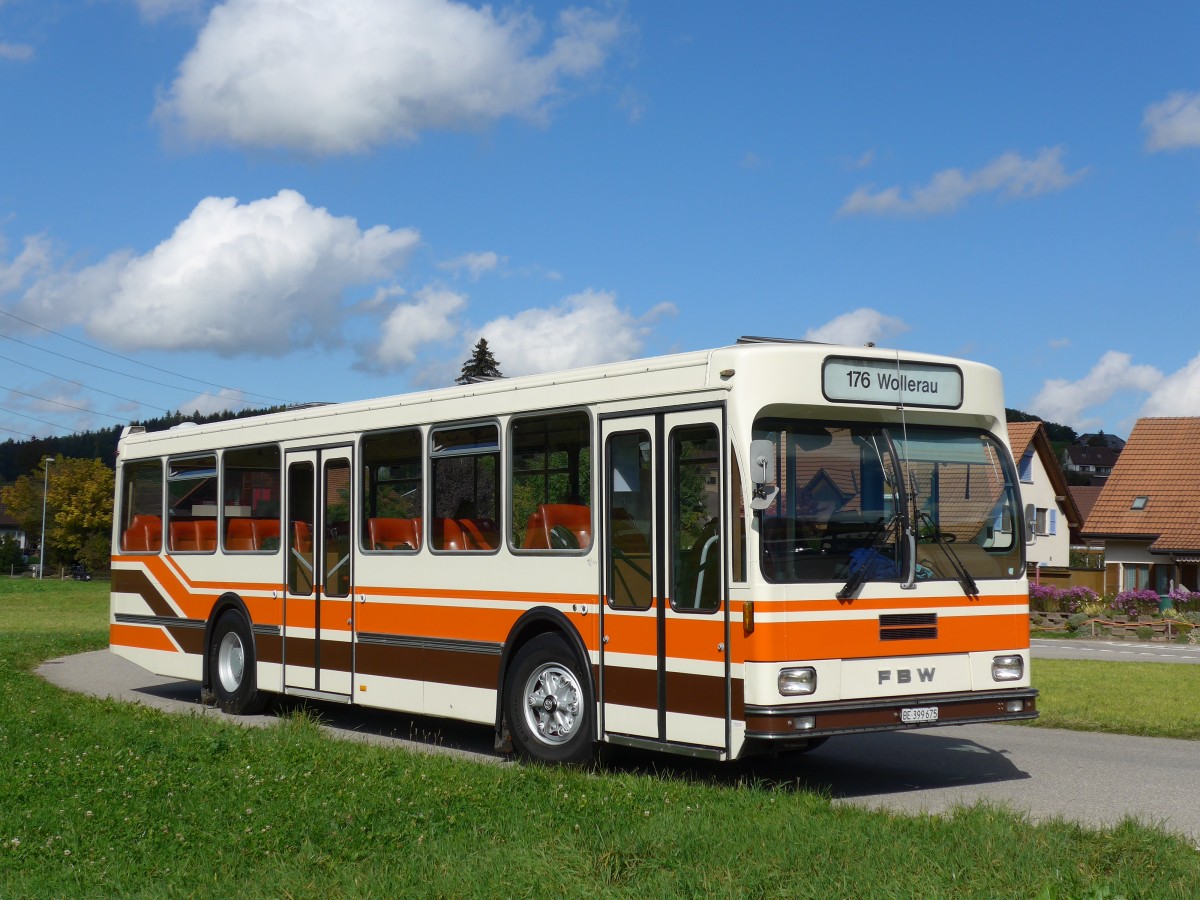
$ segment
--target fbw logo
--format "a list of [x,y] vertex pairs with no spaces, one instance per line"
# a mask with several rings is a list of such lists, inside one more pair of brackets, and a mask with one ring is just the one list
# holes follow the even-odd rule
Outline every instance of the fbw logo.
[[883,670],[878,670],[878,684],[882,685],[893,680],[897,684],[909,684],[913,682],[913,672],[915,671],[919,682],[928,683],[934,681],[935,667],[911,669]]

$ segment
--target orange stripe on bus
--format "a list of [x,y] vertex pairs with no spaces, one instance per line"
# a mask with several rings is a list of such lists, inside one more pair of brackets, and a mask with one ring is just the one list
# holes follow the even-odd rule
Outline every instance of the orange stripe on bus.
[[110,627],[110,644],[152,650],[171,652],[180,652],[163,628],[156,626],[143,626],[113,623]]

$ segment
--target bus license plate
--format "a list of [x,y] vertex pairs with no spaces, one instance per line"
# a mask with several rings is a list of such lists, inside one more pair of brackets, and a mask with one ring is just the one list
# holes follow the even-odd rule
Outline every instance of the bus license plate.
[[921,707],[902,708],[900,714],[900,719],[902,723],[925,723],[938,721],[938,707],[934,706],[923,706]]

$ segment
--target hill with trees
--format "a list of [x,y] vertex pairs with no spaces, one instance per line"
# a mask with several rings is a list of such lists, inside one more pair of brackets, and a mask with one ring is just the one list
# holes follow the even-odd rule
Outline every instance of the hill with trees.
[[[63,436],[56,436],[18,441],[10,439],[0,444],[0,484],[7,484],[34,470],[40,471],[41,462],[44,458],[61,456],[76,459],[98,459],[111,469],[115,469],[116,450],[122,426],[113,427]],[[207,423],[256,416],[284,410],[284,405],[238,411],[225,410],[221,412],[205,415],[195,412],[189,415],[178,412],[160,417],[130,422],[144,427],[149,431],[162,431],[184,422]]]

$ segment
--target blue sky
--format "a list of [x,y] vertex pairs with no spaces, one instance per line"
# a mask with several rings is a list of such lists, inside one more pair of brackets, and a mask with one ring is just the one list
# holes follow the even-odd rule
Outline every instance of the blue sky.
[[551,2],[481,5],[433,0],[0,0],[0,425],[8,436],[61,434],[181,409],[361,398],[450,383],[479,335],[486,336],[507,375],[729,344],[742,333],[859,342],[976,358],[1003,370],[1008,404],[1076,428],[1127,434],[1137,415],[1200,415],[1200,6],[1193,3],[1083,4],[603,2],[570,8]]

